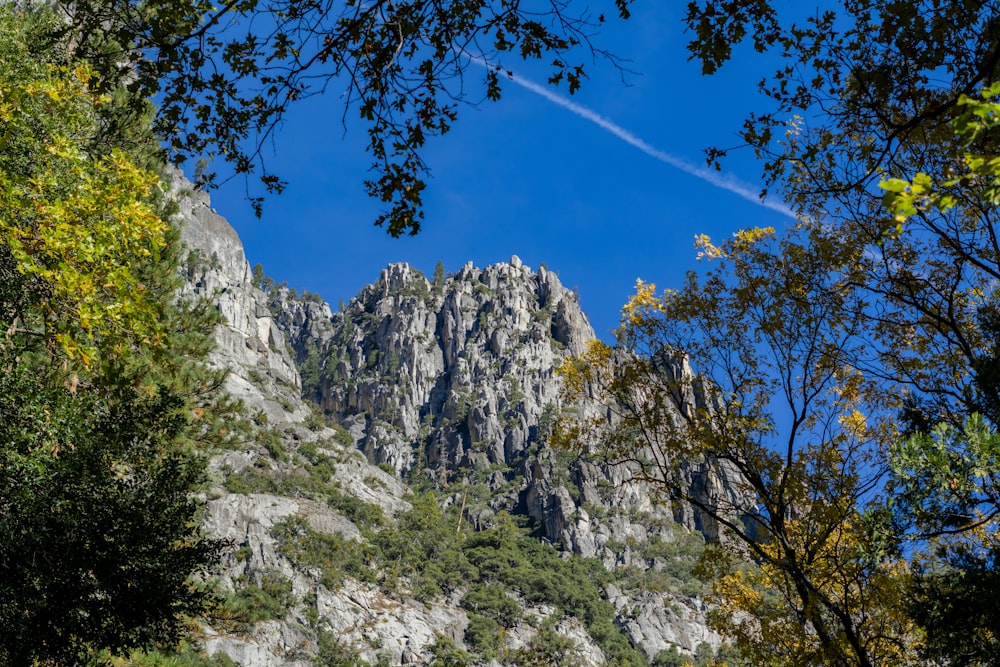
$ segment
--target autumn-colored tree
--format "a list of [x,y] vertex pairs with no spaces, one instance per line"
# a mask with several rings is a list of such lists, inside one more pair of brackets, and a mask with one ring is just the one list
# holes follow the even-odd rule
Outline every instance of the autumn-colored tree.
[[[866,370],[905,386],[931,423],[944,420],[959,426],[971,409],[995,400],[996,390],[976,384],[989,365],[981,363],[992,344],[983,325],[996,302],[993,286],[998,277],[996,209],[985,181],[966,178],[965,154],[988,161],[995,154],[996,136],[993,131],[964,132],[980,110],[970,104],[1000,76],[1000,13],[994,1],[931,0],[833,2],[818,9],[777,5],[766,0],[706,0],[689,4],[687,22],[694,36],[688,48],[710,74],[735,56],[737,43],[752,39],[755,50],[781,53],[781,67],[759,82],[764,106],[747,118],[740,136],[762,161],[767,188],[781,196],[830,243],[863,249],[855,279],[875,307],[868,311],[875,336]],[[905,197],[890,211],[884,204],[880,181],[895,189],[910,181],[919,187],[961,179],[962,187],[946,192],[948,207],[922,207],[902,225],[897,215],[905,210]],[[712,149],[710,159],[720,159],[727,151]]]
[[[142,158],[104,141],[103,107],[116,105],[115,98],[94,93],[89,66],[66,59],[66,44],[49,44],[45,38],[61,22],[40,9],[24,13],[7,4],[0,11],[0,345],[0,662],[11,667],[77,664],[102,648],[116,652],[173,641],[211,597],[193,578],[218,560],[220,544],[203,536],[196,520],[200,506],[193,494],[203,481],[205,460],[198,451],[221,436],[221,418],[227,404],[218,389],[222,379],[202,366],[217,316],[199,304],[177,303],[179,241],[164,216],[157,177],[138,165]],[[151,136],[137,126],[132,136]]]
[[[916,559],[910,608],[927,633],[928,659],[959,664],[991,664],[991,612],[974,601],[987,599],[979,585],[995,579],[995,507],[985,483],[994,467],[982,446],[1000,417],[1000,310],[996,288],[1000,274],[997,208],[997,84],[1000,77],[1000,12],[996,3],[937,0],[834,2],[815,10],[757,0],[708,0],[689,4],[687,20],[694,36],[689,48],[709,74],[736,55],[736,44],[751,39],[756,50],[781,53],[781,67],[759,84],[767,104],[748,118],[741,135],[761,160],[768,187],[787,199],[813,233],[827,244],[859,250],[851,283],[868,305],[862,312],[870,338],[865,354],[854,361],[865,377],[884,380],[887,391],[905,398],[900,417],[900,443],[885,455],[894,465],[883,517],[893,516],[894,526],[879,529],[888,542],[903,533]],[[957,625],[938,622],[965,617],[968,636],[964,642]],[[710,159],[722,158],[726,150],[711,150]]]
[[[562,422],[560,440],[608,463],[621,466],[659,495],[661,502],[688,502],[721,527],[722,553],[713,564],[719,608],[714,618],[752,665],[857,665],[908,664],[916,658],[912,648],[919,638],[899,603],[907,568],[891,558],[870,558],[873,546],[864,511],[885,478],[889,451],[896,439],[895,416],[900,397],[856,367],[870,346],[864,294],[853,288],[859,251],[830,243],[804,226],[779,239],[772,230],[745,231],[719,246],[702,236],[698,246],[713,266],[702,278],[691,272],[683,288],[658,294],[652,285],[641,283],[624,311],[616,349],[595,342],[584,356],[565,364],[563,373],[571,400],[596,400],[603,408]],[[710,497],[692,490],[690,469],[699,462],[728,477],[740,493]],[[749,570],[734,565],[746,557],[757,565]]]
[[[971,362],[972,391],[968,392],[970,414],[960,426],[953,421],[934,424],[932,418],[916,409],[907,414],[910,435],[900,442],[892,456],[891,503],[892,532],[926,546],[916,560],[909,599],[910,613],[926,634],[924,655],[930,660],[952,665],[996,665],[998,652],[996,598],[1000,585],[1000,549],[997,520],[1000,515],[1000,491],[996,481],[1000,440],[994,428],[1000,416],[1000,335],[995,294],[972,289],[970,301],[977,307],[976,321],[983,344]],[[915,219],[948,214],[978,197],[984,210],[1000,202],[997,192],[998,161],[995,157],[972,152],[983,147],[983,138],[995,135],[998,125],[1000,84],[993,83],[979,97],[961,96],[957,104],[964,110],[952,124],[960,144],[953,158],[954,170],[941,178],[920,171],[909,180],[889,177],[881,183],[887,208],[895,214],[898,235]]]
[[[137,344],[156,345],[163,335],[156,295],[144,284],[136,266],[144,256],[154,260],[166,249],[169,226],[153,210],[158,177],[140,168],[121,150],[102,151],[91,142],[103,131],[98,108],[113,105],[109,98],[95,95],[87,87],[93,71],[85,64],[36,56],[24,34],[6,32],[1,50],[6,64],[0,73],[0,134],[3,148],[0,153],[0,227],[6,258],[26,282],[36,286],[32,308],[9,313],[13,334],[32,334],[60,343],[65,358],[88,366],[95,359],[99,345],[105,353],[122,355]],[[35,20],[35,36],[55,24],[54,16]]]

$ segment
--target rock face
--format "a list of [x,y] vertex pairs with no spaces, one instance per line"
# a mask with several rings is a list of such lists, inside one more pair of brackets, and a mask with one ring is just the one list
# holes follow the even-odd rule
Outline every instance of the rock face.
[[207,193],[190,191],[190,185],[176,174],[173,195],[180,207],[182,241],[189,251],[183,268],[185,281],[181,295],[207,298],[211,300],[224,318],[224,323],[216,329],[216,348],[211,352],[210,363],[229,370],[228,390],[254,410],[264,410],[278,419],[285,415],[272,396],[267,397],[255,387],[251,379],[266,375],[275,384],[285,386],[288,397],[297,399],[301,388],[301,381],[293,360],[287,352],[284,336],[275,324],[265,295],[251,285],[251,269],[247,261],[242,243],[233,227],[212,209]]
[[[672,646],[691,654],[702,642],[718,648],[719,638],[706,627],[700,584],[689,577],[690,564],[712,529],[691,509],[655,503],[649,490],[624,484],[625,471],[598,466],[548,448],[546,441],[553,421],[563,409],[556,367],[569,355],[581,353],[594,335],[574,295],[545,267],[534,271],[517,258],[479,270],[470,263],[448,276],[440,269],[431,280],[406,264],[393,264],[336,313],[317,296],[300,296],[251,271],[235,231],[212,210],[205,195],[186,193],[179,184],[175,190],[182,209],[182,239],[189,249],[184,294],[211,298],[225,318],[211,362],[230,371],[227,389],[247,407],[249,433],[245,446],[218,454],[211,465],[217,481],[205,527],[235,544],[221,586],[263,608],[283,599],[271,614],[206,629],[205,646],[210,653],[224,653],[244,666],[337,664],[329,656],[344,650],[371,664],[424,665],[448,650],[469,650],[468,664],[516,664],[526,650],[543,651],[555,632],[582,665],[612,664],[581,619],[512,588],[485,607],[471,600],[478,584],[458,582],[429,596],[405,573],[388,572],[383,536],[410,524],[420,494],[432,493],[440,510],[458,518],[454,531],[501,531],[507,516],[524,517],[548,552],[568,558],[589,558],[608,575],[600,594],[619,633],[650,658]],[[729,477],[707,467],[691,469],[692,486],[711,496],[737,493]],[[502,643],[487,650],[479,628],[500,618]],[[513,603],[512,618],[495,612]],[[344,566],[334,577],[330,561]]]
[[[495,498],[495,506],[524,512],[541,524],[548,539],[584,556],[610,556],[600,550],[605,542],[645,532],[645,527],[597,526],[587,515],[584,505],[657,514],[649,489],[625,485],[626,471],[557,460],[543,445],[553,420],[563,411],[556,369],[568,356],[582,353],[595,336],[574,294],[562,286],[555,273],[541,268],[535,273],[515,256],[509,262],[478,269],[468,263],[455,274],[430,280],[407,264],[390,264],[375,284],[367,286],[339,312],[331,314],[325,303],[289,299],[287,290],[279,290],[271,302],[278,328],[287,333],[300,365],[311,369],[307,392],[327,413],[348,427],[370,462],[389,467],[402,477],[424,477],[446,482],[471,470],[494,470],[493,491],[517,481],[518,497]],[[689,469],[692,487],[701,497],[723,497],[737,494],[728,477],[702,464]],[[685,527],[716,538],[714,527],[689,506],[678,506],[671,517]]]
[[303,360],[316,345],[321,366],[315,396],[326,412],[357,424],[362,449],[373,463],[387,464],[403,476],[416,469],[441,471],[511,463],[542,438],[537,430],[548,408],[551,417],[558,405],[558,384],[553,378],[555,368],[569,353],[579,353],[593,334],[574,297],[545,268],[534,274],[517,259],[480,270],[470,264],[436,284],[405,264],[390,265],[375,284],[364,288],[343,311],[330,316],[315,304],[280,301],[277,319]]

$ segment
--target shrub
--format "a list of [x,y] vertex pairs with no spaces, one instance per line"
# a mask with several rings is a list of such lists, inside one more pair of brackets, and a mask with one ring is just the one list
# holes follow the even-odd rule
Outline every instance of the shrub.
[[442,635],[437,635],[435,643],[429,647],[430,656],[432,660],[427,667],[468,667],[473,664],[473,658],[465,651],[458,648],[452,640]]
[[284,618],[295,601],[292,591],[292,582],[275,571],[266,571],[258,575],[259,581],[254,583],[244,580],[233,595],[225,603],[233,620],[246,624],[251,624],[268,620]]
[[503,634],[501,625],[495,620],[472,612],[469,616],[469,622],[464,635],[466,643],[484,658],[488,660],[497,657],[503,645]]
[[279,544],[278,551],[301,569],[315,568],[320,572],[319,582],[330,590],[337,590],[347,576],[374,584],[375,576],[367,564],[370,555],[363,544],[335,534],[320,533],[310,528],[304,518],[295,517],[274,525],[271,532]]
[[522,613],[520,605],[508,595],[505,589],[495,584],[476,584],[461,598],[463,607],[494,620],[507,628],[512,628],[522,619]]
[[354,649],[343,642],[333,633],[325,628],[321,628],[318,634],[318,650],[313,659],[313,664],[317,667],[358,667],[367,666],[368,663],[360,659]]

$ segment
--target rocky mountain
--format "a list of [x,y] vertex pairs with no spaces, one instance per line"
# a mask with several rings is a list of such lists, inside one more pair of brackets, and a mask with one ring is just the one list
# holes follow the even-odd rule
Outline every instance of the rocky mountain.
[[[554,271],[527,267],[518,259],[480,269],[468,264],[450,275],[440,268],[431,279],[405,264],[390,264],[374,282],[336,310],[313,294],[300,295],[250,267],[237,234],[201,193],[190,192],[178,178],[175,193],[181,205],[182,237],[188,248],[185,294],[212,300],[225,318],[211,363],[229,370],[228,391],[245,405],[247,421],[238,447],[215,454],[211,467],[215,480],[208,504],[206,529],[234,543],[218,585],[230,595],[230,605],[204,632],[204,648],[247,667],[271,665],[518,665],[556,655],[583,665],[644,664],[668,653],[711,655],[721,642],[705,625],[704,586],[690,570],[713,529],[689,508],[655,503],[649,489],[623,483],[627,474],[551,449],[546,441],[554,419],[571,407],[562,404],[555,368],[569,355],[581,352],[594,335],[574,293],[563,287]],[[730,479],[716,471],[692,465],[692,485],[708,496],[737,493]]]

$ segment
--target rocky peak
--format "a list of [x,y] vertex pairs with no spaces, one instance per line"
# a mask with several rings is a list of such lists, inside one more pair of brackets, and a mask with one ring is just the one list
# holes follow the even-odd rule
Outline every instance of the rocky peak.
[[[188,251],[183,293],[212,300],[225,318],[211,362],[229,369],[228,389],[244,402],[255,425],[244,447],[218,454],[211,465],[219,482],[208,507],[207,528],[237,545],[223,577],[224,586],[259,602],[280,583],[287,603],[280,613],[241,630],[208,628],[205,642],[211,652],[223,652],[248,667],[309,664],[333,631],[337,645],[374,664],[429,665],[436,645],[475,649],[486,611],[467,599],[471,583],[416,600],[412,581],[393,588],[386,573],[342,569],[352,553],[375,553],[379,531],[396,532],[418,496],[431,490],[439,506],[476,531],[495,530],[504,514],[528,518],[535,528],[534,546],[541,543],[561,561],[574,555],[598,558],[612,581],[602,592],[615,625],[649,656],[673,645],[690,654],[703,641],[717,647],[719,638],[706,629],[697,583],[670,577],[687,567],[703,542],[696,528],[711,533],[690,510],[652,502],[650,490],[624,483],[626,472],[581,461],[546,444],[552,422],[563,410],[556,367],[571,354],[581,353],[594,336],[577,298],[552,271],[528,267],[518,258],[479,269],[469,262],[454,273],[430,278],[405,263],[390,264],[352,299],[336,310],[314,295],[294,291],[253,274],[234,229],[212,210],[207,197],[176,186]],[[550,627],[575,646],[575,663],[598,666],[605,655],[581,622],[512,588],[502,594],[528,622],[504,625],[505,651],[518,651],[537,643],[540,627]],[[726,478],[713,469],[692,467],[692,485],[709,493],[726,493]],[[332,544],[338,549],[336,559],[317,559]],[[475,665],[498,667],[503,662],[477,658]],[[446,534],[457,534],[453,518]]]
[[[409,481],[432,480],[446,487],[451,480],[488,471],[494,508],[525,513],[539,522],[547,538],[571,551],[613,562],[617,556],[605,545],[646,534],[641,525],[590,519],[586,507],[639,512],[717,537],[716,525],[689,506],[653,505],[651,490],[625,483],[628,471],[585,464],[544,446],[553,421],[564,411],[556,369],[568,356],[582,353],[595,336],[574,293],[562,286],[557,274],[542,267],[534,271],[516,258],[480,269],[468,262],[455,273],[430,279],[406,263],[392,264],[339,311],[330,314],[318,303],[287,299],[286,291],[271,300],[278,326],[290,337],[304,374],[306,391],[327,413],[345,426],[371,463],[389,467]],[[690,466],[691,487],[702,497],[724,498],[738,493],[730,477],[715,466],[699,464]],[[693,379],[688,398],[692,408],[700,398]],[[670,368],[666,372],[691,376],[689,367]],[[576,406],[572,409],[599,410],[599,406]]]
[[550,418],[558,408],[558,383],[553,380],[554,370],[567,355],[581,352],[594,335],[573,293],[563,287],[554,273],[541,269],[535,273],[515,256],[511,261],[479,269],[468,263],[456,273],[430,280],[408,264],[392,264],[382,271],[378,281],[362,289],[342,310],[326,319],[309,304],[279,299],[275,309],[279,325],[287,332],[301,362],[311,356],[318,361],[315,396],[326,412],[342,420],[358,438],[360,447],[373,462],[391,465],[401,475],[417,466],[454,469],[479,465],[510,464],[539,438],[538,425],[547,408]]
[[210,356],[210,362],[217,367],[228,369],[227,389],[235,396],[277,417],[282,413],[274,401],[264,401],[254,386],[253,378],[265,377],[277,387],[282,387],[287,400],[299,396],[301,385],[294,358],[288,353],[283,332],[276,326],[265,295],[252,284],[250,266],[247,261],[242,243],[233,227],[212,208],[207,194],[194,189],[177,171],[173,173],[172,196],[179,205],[181,239],[186,248],[186,257],[182,265],[185,281],[181,291],[183,297],[203,298],[212,301],[224,319],[216,333],[216,346]]

